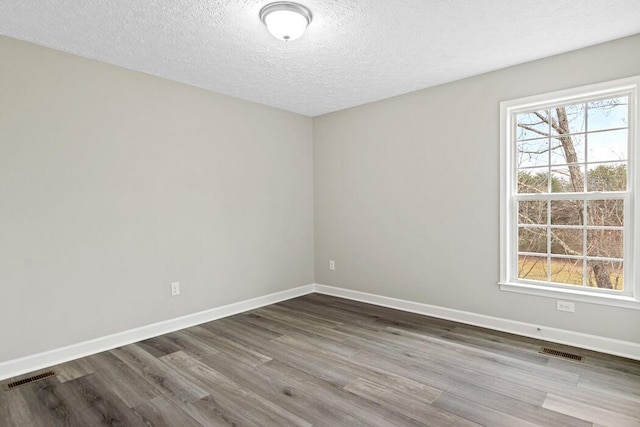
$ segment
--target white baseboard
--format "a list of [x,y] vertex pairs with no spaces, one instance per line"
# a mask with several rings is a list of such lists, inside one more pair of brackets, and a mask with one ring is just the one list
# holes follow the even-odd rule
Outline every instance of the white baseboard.
[[0,363],[0,380],[10,378],[104,351],[218,319],[315,292],[448,320],[582,348],[638,360],[640,360],[640,344],[560,329],[537,325],[420,303],[319,284],[311,284],[247,300],[168,320],[29,356]]
[[421,303],[388,297],[320,284],[316,284],[314,288],[315,292],[405,311],[458,322],[519,335],[601,352],[633,359],[640,360],[640,344],[621,340],[532,324],[478,314]]
[[193,326],[289,299],[308,294],[314,291],[315,285],[311,284],[247,300],[176,318],[140,327],[83,342],[29,356],[0,363],[0,380],[6,379],[90,355]]

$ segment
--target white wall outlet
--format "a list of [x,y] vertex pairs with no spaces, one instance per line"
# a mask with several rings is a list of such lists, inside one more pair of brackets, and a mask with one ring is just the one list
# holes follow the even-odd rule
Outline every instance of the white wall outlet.
[[557,310],[561,311],[570,312],[575,312],[575,304],[574,302],[564,301],[557,300]]
[[172,282],[171,285],[171,296],[176,296],[180,294],[180,283],[178,282]]
[[334,271],[335,269],[335,261],[333,260],[329,260],[329,270]]

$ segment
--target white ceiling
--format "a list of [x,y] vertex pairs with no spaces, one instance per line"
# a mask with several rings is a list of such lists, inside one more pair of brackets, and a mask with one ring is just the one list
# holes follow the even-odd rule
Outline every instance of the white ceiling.
[[640,0],[297,0],[312,11],[314,19],[302,39],[286,43],[272,37],[258,18],[259,10],[271,0],[0,0],[0,34],[264,104],[310,116],[315,116],[382,99],[466,77],[634,34],[640,33]]

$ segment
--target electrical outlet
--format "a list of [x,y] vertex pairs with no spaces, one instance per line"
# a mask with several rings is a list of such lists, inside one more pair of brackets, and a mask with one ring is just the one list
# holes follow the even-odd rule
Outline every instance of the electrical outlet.
[[335,261],[333,260],[329,260],[329,270],[334,271],[335,269]]
[[561,311],[570,312],[575,312],[575,302],[563,301],[558,300],[557,303],[557,310]]
[[180,283],[178,282],[172,282],[171,285],[171,296],[176,296],[180,294]]

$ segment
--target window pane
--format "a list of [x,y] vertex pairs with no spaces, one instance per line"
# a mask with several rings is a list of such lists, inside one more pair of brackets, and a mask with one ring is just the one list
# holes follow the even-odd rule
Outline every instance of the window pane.
[[530,227],[526,228],[522,227],[518,229],[518,247],[520,252],[530,252],[547,254],[547,231],[546,227]]
[[597,191],[601,192],[610,191],[625,191],[627,187],[627,167],[626,163],[603,163],[605,164],[591,165],[588,166],[587,181],[587,191]]
[[583,233],[582,229],[561,229],[555,228],[551,230],[551,254],[557,254],[579,256],[583,254]]
[[587,262],[588,276],[588,284],[595,287],[607,289],[623,290],[623,262],[596,261],[590,260]]
[[547,224],[547,201],[520,201],[518,204],[518,223],[523,225],[536,224]]
[[[501,110],[509,115],[504,117],[511,126],[510,132],[501,132],[501,149],[511,164],[501,163],[502,200],[506,201],[501,218],[501,249],[510,251],[501,262],[501,278],[502,282],[529,283],[561,291],[560,287],[572,287],[595,296],[605,296],[612,293],[600,288],[623,289],[623,259],[630,283],[637,264],[624,250],[637,246],[632,221],[637,214],[634,207],[640,203],[640,195],[634,194],[633,175],[637,153],[633,144],[640,112],[633,107],[638,101],[637,92],[640,82],[629,80],[585,87],[583,93],[577,93],[578,88],[536,97],[536,104],[531,103],[531,98],[501,102]],[[638,293],[628,289],[626,295]]]
[[556,137],[552,139],[551,164],[562,164],[585,163],[585,138],[584,134],[560,137]]
[[535,168],[531,169],[518,170],[518,193],[544,193],[548,192],[548,168]]
[[588,119],[588,130],[590,131],[626,127],[628,126],[628,97],[615,98],[597,101],[589,102],[587,115]]
[[579,103],[559,107],[551,109],[551,116],[554,124],[552,128],[552,133],[553,135],[574,133],[585,132],[585,117],[586,105],[583,103]]
[[547,258],[540,256],[528,256],[520,255],[518,258],[518,278],[522,279],[542,281],[547,281]]
[[580,200],[555,200],[550,202],[551,204],[551,225],[583,225],[584,223],[583,219],[584,215],[583,206],[584,208],[584,202]]
[[587,255],[592,256],[611,258],[623,258],[623,236],[624,234],[622,230],[600,230],[587,230]]
[[516,134],[518,140],[537,138],[544,136],[548,136],[549,132],[548,115],[548,110],[541,110],[537,112],[518,114],[516,118],[517,125],[516,126]]
[[549,164],[549,138],[544,139],[539,139],[524,141],[519,141],[517,144],[517,166],[522,167],[545,166]]
[[592,226],[607,226],[620,227],[624,225],[624,200],[589,200],[587,205],[588,213],[588,220],[587,225]]
[[573,166],[552,167],[551,172],[551,191],[555,193],[570,192],[583,192],[584,178],[584,166]]
[[608,131],[588,134],[588,141],[587,162],[619,161],[627,159],[628,151],[628,131],[626,130]]
[[583,261],[580,259],[567,259],[551,258],[551,282],[570,285],[583,285]]

